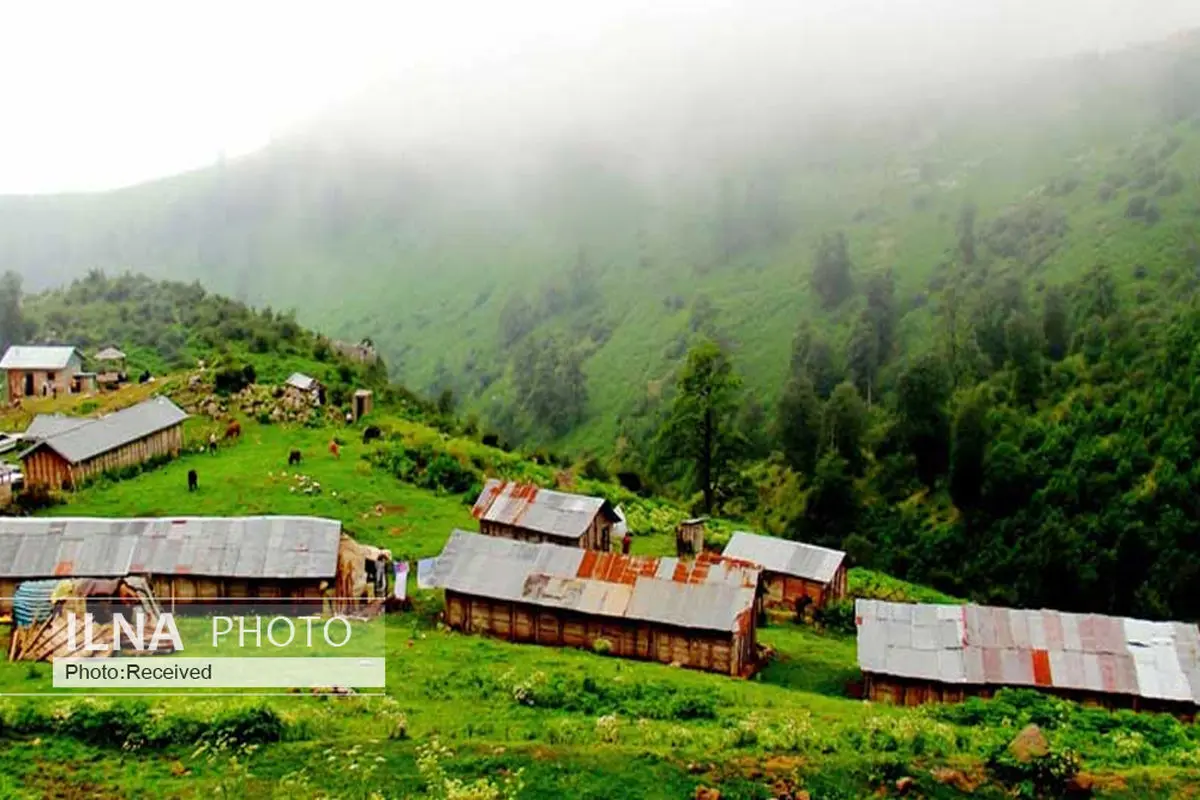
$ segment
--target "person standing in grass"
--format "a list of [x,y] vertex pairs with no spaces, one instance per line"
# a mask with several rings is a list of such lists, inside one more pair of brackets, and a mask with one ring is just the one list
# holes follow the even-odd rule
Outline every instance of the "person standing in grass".
[[208,443],[208,450],[210,454],[215,454],[217,449],[217,436],[215,432],[210,432]]

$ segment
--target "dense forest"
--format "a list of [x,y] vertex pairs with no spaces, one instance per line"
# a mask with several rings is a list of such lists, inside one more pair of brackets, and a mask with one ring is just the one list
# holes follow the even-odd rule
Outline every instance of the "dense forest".
[[[1021,264],[1013,274],[1027,289],[1075,280],[1096,263],[1142,264],[1154,281],[1176,263],[1197,197],[1200,132],[1190,125],[1200,91],[1200,38],[1184,36],[1170,42],[1030,66],[889,97],[886,102],[837,104],[814,117],[802,87],[776,86],[753,127],[713,144],[733,98],[716,97],[690,118],[651,117],[645,121],[669,147],[648,150],[637,137],[602,140],[572,136],[521,152],[434,150],[385,144],[396,131],[366,112],[351,131],[299,131],[258,153],[191,173],[103,194],[0,198],[0,268],[20,271],[32,292],[78,278],[95,268],[191,282],[259,307],[296,308],[299,322],[350,342],[371,337],[397,380],[432,396],[450,388],[460,404],[515,440],[561,448],[611,453],[623,427],[672,383],[697,332],[728,346],[748,390],[770,411],[781,397],[797,320],[804,319],[843,359],[866,303],[865,286],[891,271],[897,322],[893,333],[897,353],[928,350],[960,225],[969,227],[979,256]],[[386,110],[390,97],[367,97],[364,104]],[[869,364],[868,339],[857,339],[858,357]],[[1163,157],[1158,150],[1175,138],[1179,150]],[[818,253],[822,276],[809,280]]]
[[[297,140],[229,165],[102,196],[5,200],[0,206],[0,265],[31,275],[77,277],[69,286],[21,298],[21,277],[8,273],[0,284],[0,339],[122,345],[140,366],[163,371],[215,352],[232,367],[250,363],[279,381],[297,367],[342,386],[389,381],[382,361],[368,369],[343,361],[298,319],[347,338],[377,340],[397,383],[407,384],[472,418],[469,428],[494,439],[585,455],[590,470],[615,474],[632,489],[670,494],[763,531],[846,548],[855,562],[982,601],[1161,617],[1199,617],[1200,599],[1190,589],[1200,570],[1199,390],[1192,367],[1200,344],[1200,39],[1191,35],[1157,46],[1038,67],[1015,82],[958,87],[949,99],[843,118],[758,149],[694,163],[655,183],[635,176],[616,152],[565,148],[517,181],[462,164],[447,178],[386,152],[354,153]],[[205,286],[83,271],[85,262],[205,281]],[[245,300],[299,308],[299,315],[249,308]],[[32,235],[49,225],[72,231],[70,241]]]
[[319,378],[329,387],[332,401],[339,405],[353,388],[388,386],[387,366],[381,358],[369,364],[358,364],[342,356],[328,339],[300,326],[293,312],[276,312],[269,308],[256,309],[204,289],[200,284],[160,281],[136,274],[109,276],[94,270],[63,288],[30,295],[24,294],[21,276],[11,272],[0,276],[0,350],[19,343],[63,344],[78,347],[86,358],[102,348],[114,345],[126,353],[131,376],[147,371],[153,375],[193,368],[201,361],[229,378],[222,382],[235,389],[251,381],[280,383],[296,370]]
[[[834,305],[862,298],[848,343],[840,348],[802,321],[796,334],[780,401],[770,416],[740,384],[735,354],[700,333],[667,399],[630,427],[621,459],[696,495],[697,508],[751,520],[776,534],[847,548],[856,562],[988,602],[1162,617],[1200,615],[1194,584],[1200,572],[1200,444],[1195,433],[1200,422],[1200,247],[1189,234],[1168,268],[1153,278],[1141,263],[1097,264],[1076,280],[1058,285],[1029,279],[1032,254],[1052,250],[1060,228],[1050,206],[1039,202],[982,226],[967,205],[948,234],[955,242],[930,301],[936,319],[925,351],[897,349],[898,302],[890,273],[856,279],[840,233],[823,238],[813,259],[813,288]],[[1170,139],[1154,154],[1135,155],[1154,179],[1137,172],[1124,211],[1143,219],[1151,197],[1176,194],[1178,173],[1155,165],[1178,146]]]

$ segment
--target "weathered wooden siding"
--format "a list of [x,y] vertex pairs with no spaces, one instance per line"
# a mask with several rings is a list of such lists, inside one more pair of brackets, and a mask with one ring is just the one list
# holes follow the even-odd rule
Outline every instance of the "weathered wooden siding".
[[798,599],[807,596],[811,598],[813,610],[823,608],[828,604],[845,597],[847,589],[847,577],[845,565],[838,569],[830,583],[824,584],[770,571],[764,571],[764,582],[766,587],[765,604],[769,607],[781,607],[793,609]]
[[276,600],[305,599],[316,600],[323,596],[321,581],[316,579],[288,580],[278,580],[263,579],[255,580],[198,576],[156,576],[147,576],[153,592],[162,608],[169,611],[190,605],[212,602],[224,598],[259,598]]
[[585,532],[576,540],[548,535],[517,526],[480,519],[480,532],[486,535],[535,543],[549,543],[572,547],[580,547],[585,549],[609,551],[612,547],[611,534],[613,524],[598,513]]
[[597,639],[605,639],[610,645],[609,654],[629,658],[679,664],[684,667],[734,675],[744,675],[754,665],[757,653],[753,618],[744,634],[697,631],[636,621],[594,617],[559,609],[548,609],[524,604],[490,600],[446,591],[446,620],[452,628],[518,642],[593,649]]
[[23,465],[22,469],[26,487],[40,487],[52,490],[58,490],[70,484],[71,477],[70,464],[56,453],[46,448],[41,448],[26,456],[23,460]]
[[70,465],[60,456],[47,447],[42,447],[24,459],[24,473],[27,486],[40,486],[55,491],[71,487],[106,472],[144,463],[155,457],[177,457],[182,447],[182,425],[177,425],[152,435],[125,445],[77,465]]
[[[865,699],[896,705],[914,706],[930,703],[950,703],[961,702],[970,697],[991,698],[1002,687],[978,685],[948,684],[864,672],[863,694]],[[1197,709],[1192,704],[1149,700],[1131,695],[1113,694],[1100,694],[1043,687],[1015,687],[1029,688],[1089,706],[1110,709],[1128,709],[1169,713],[1191,720]]]
[[574,541],[566,538],[546,535],[542,533],[503,523],[480,520],[480,532],[486,535],[534,543],[550,543],[570,547],[588,547],[590,532]]

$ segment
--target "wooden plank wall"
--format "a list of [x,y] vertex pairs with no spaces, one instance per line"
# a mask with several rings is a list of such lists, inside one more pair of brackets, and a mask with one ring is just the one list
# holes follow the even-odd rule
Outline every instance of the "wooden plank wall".
[[[949,684],[911,679],[873,673],[864,673],[864,697],[872,701],[896,705],[915,706],[927,703],[956,703],[970,697],[991,698],[1002,687],[996,686]],[[1023,688],[1035,688],[1039,691],[1088,706],[1101,708],[1143,710],[1170,713],[1185,719],[1192,719],[1197,709],[1189,703],[1160,702],[1129,695],[1091,693],[1042,687],[1018,687]]]
[[23,471],[26,487],[43,487],[50,490],[57,491],[70,483],[70,466],[66,460],[52,451],[42,448],[23,458]]
[[81,481],[111,471],[144,463],[159,456],[177,457],[182,447],[182,425],[177,425],[108,452],[75,467],[75,480]]
[[451,627],[468,632],[493,636],[511,641],[565,647],[593,649],[597,639],[606,639],[610,646],[609,654],[629,658],[679,664],[684,667],[735,675],[740,674],[746,663],[747,646],[753,659],[753,628],[745,637],[734,637],[732,633],[704,632],[634,621],[602,618],[556,609],[547,609],[524,604],[490,600],[446,591],[446,619]]
[[548,536],[541,533],[519,527],[491,521],[480,520],[480,532],[485,535],[534,543],[550,543],[568,547],[573,546],[586,547],[591,533],[589,528],[589,535],[582,536],[577,542],[558,537]]

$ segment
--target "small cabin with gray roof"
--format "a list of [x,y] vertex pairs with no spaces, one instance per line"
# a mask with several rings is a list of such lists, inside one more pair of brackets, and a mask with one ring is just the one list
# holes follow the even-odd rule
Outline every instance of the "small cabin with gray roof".
[[622,521],[614,507],[606,499],[541,489],[537,486],[490,479],[476,501],[471,514],[479,521],[481,534],[536,543],[546,542],[592,550],[611,550],[613,526]]
[[67,394],[79,389],[78,376],[82,375],[82,359],[78,349],[70,346],[36,346],[14,345],[8,348],[0,362],[0,371],[4,371],[8,400],[13,401],[21,398],[41,396],[56,393]]
[[724,550],[723,555],[757,564],[763,568],[766,590],[764,605],[791,609],[808,597],[808,603],[815,611],[846,596],[847,588],[847,569],[843,552],[800,542],[742,532],[735,532]]
[[188,415],[165,397],[155,397],[131,407],[96,419],[45,417],[34,425],[37,434],[35,443],[21,454],[26,487],[40,487],[52,491],[75,487],[84,481],[110,471],[146,463],[154,459],[175,458],[179,453],[183,444],[182,425]]

